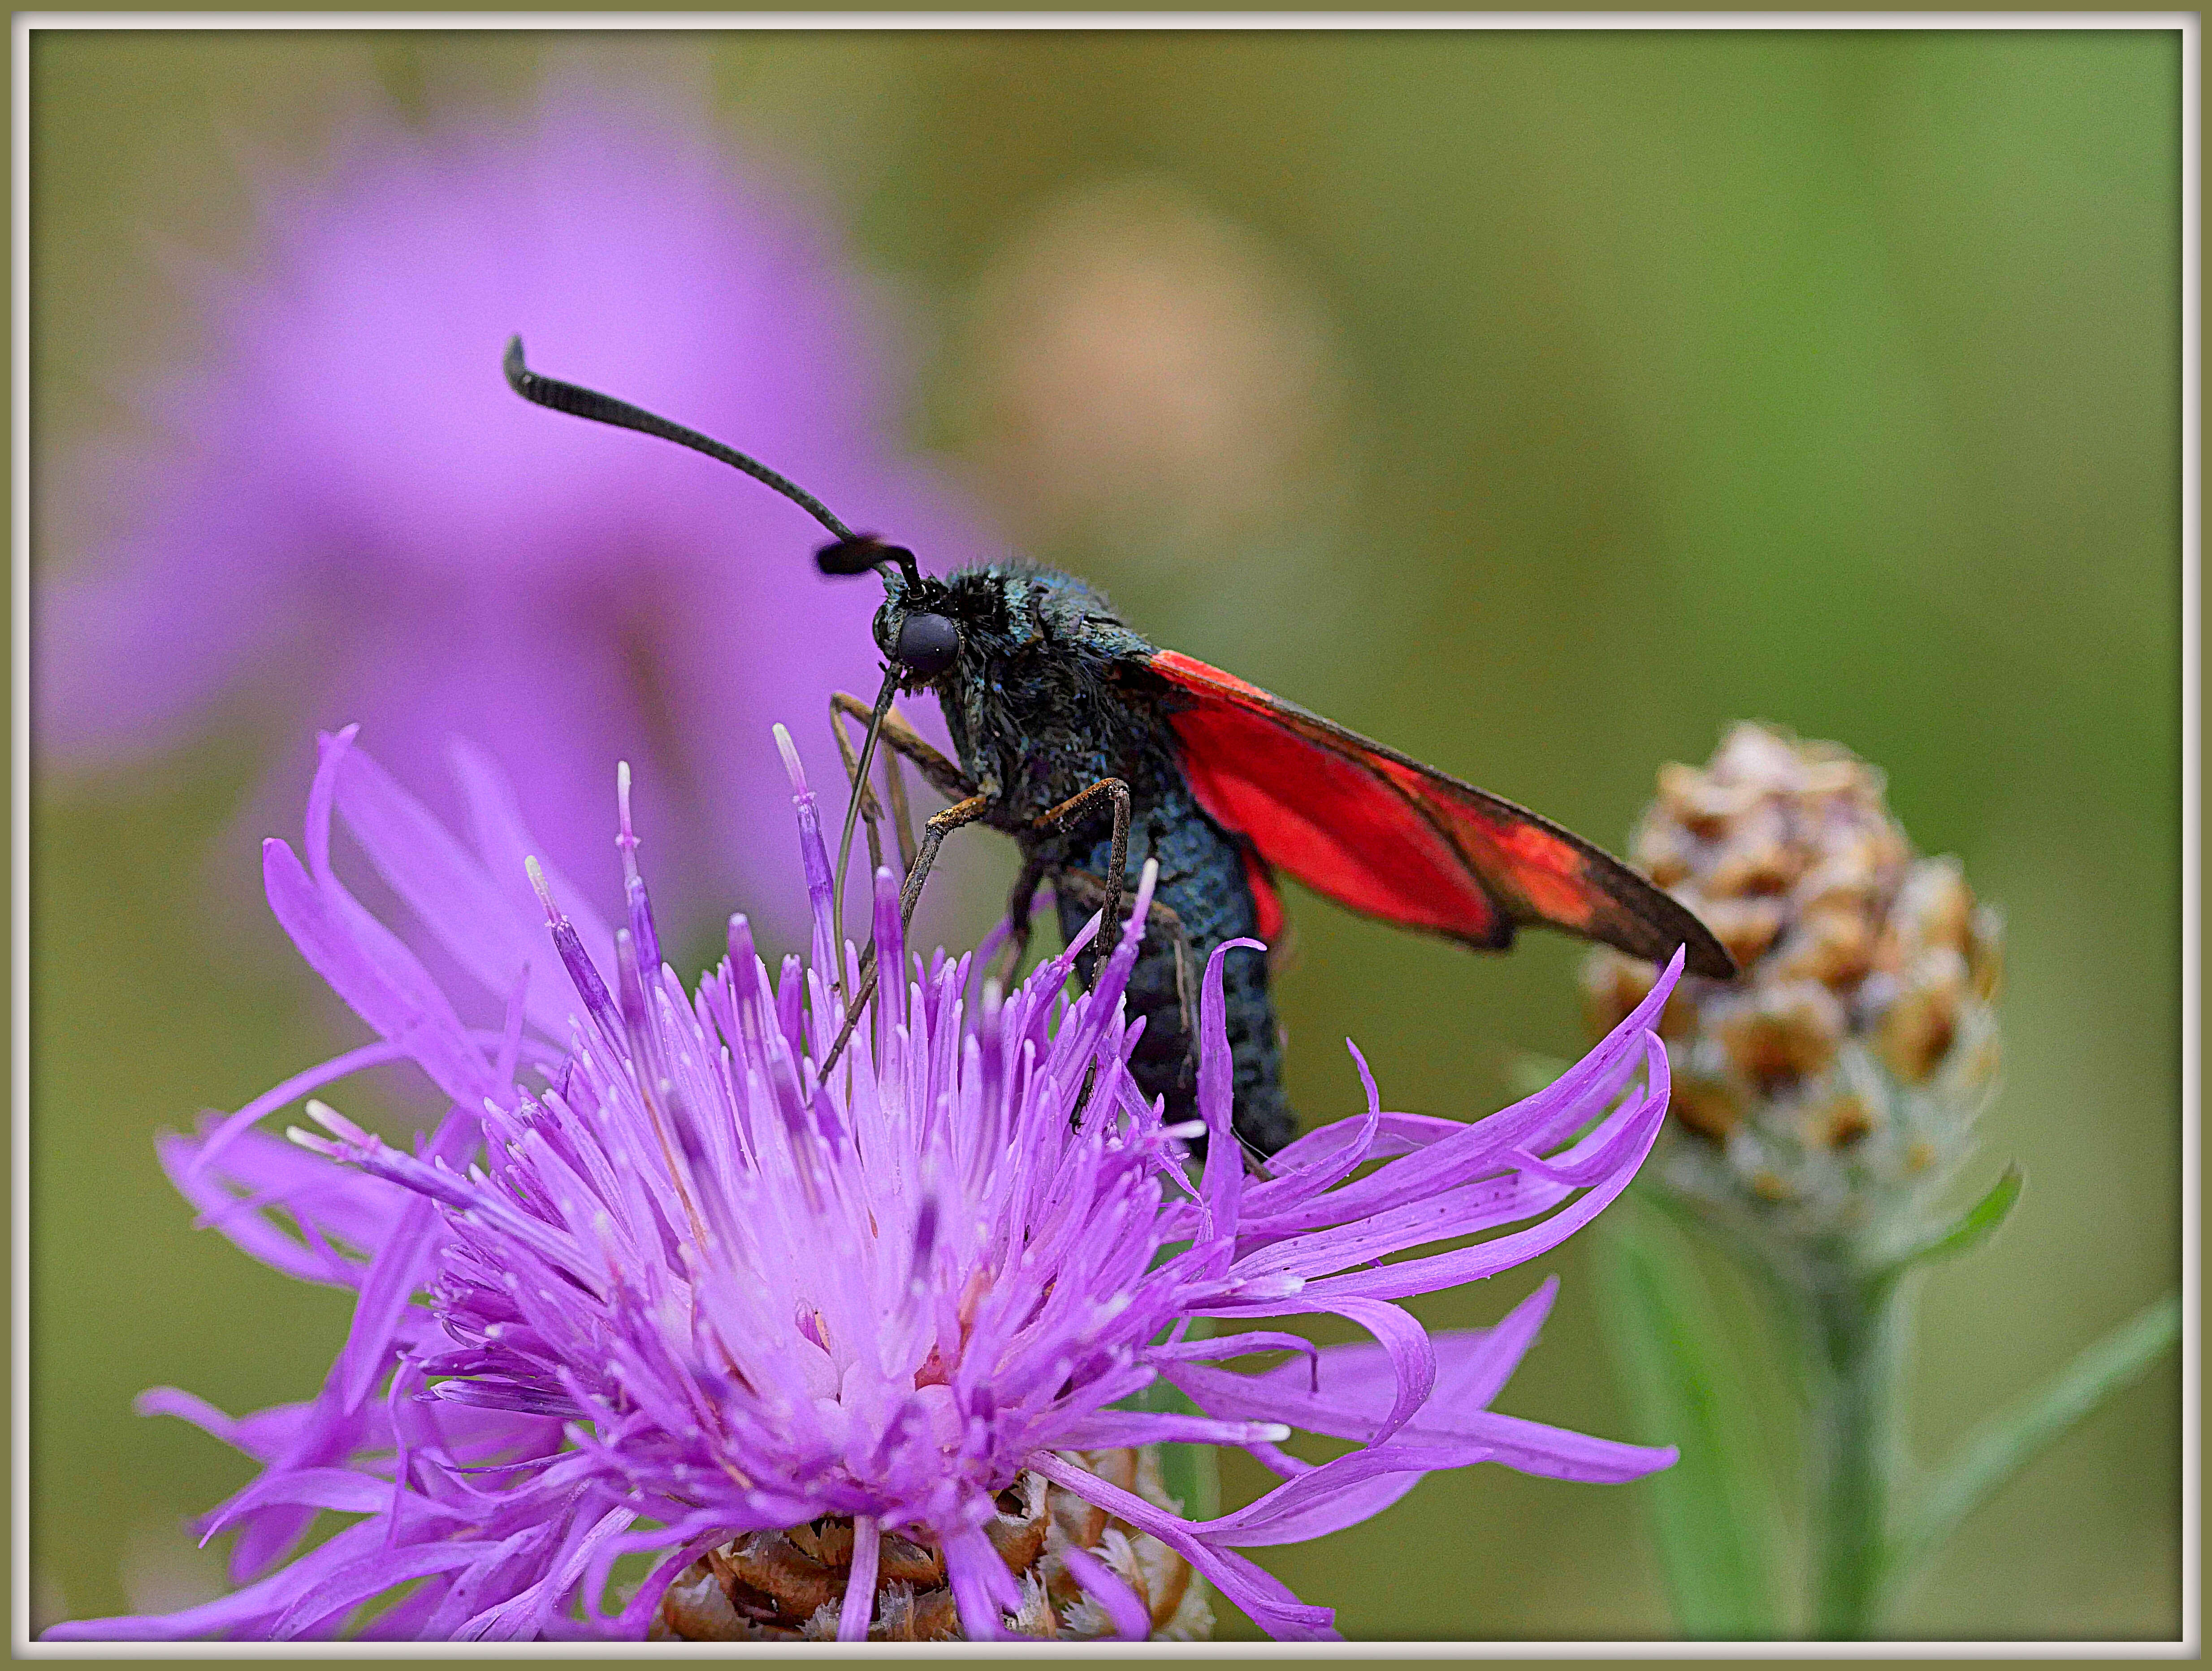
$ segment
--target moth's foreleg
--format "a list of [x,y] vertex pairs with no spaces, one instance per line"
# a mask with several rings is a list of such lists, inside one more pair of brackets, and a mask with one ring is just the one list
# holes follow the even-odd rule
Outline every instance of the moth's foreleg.
[[[879,733],[880,742],[914,764],[921,775],[949,801],[956,802],[976,795],[981,787],[915,730],[895,706],[886,712]],[[866,724],[873,716],[872,705],[849,694],[839,692],[830,698],[833,716],[848,715]]]
[[908,872],[901,898],[902,925],[909,923],[921,890],[946,835],[985,816],[991,804],[991,797],[977,793],[937,813],[927,821],[915,863]]
[[901,859],[902,874],[913,868],[917,852],[903,772],[899,763],[902,757],[896,748],[886,750],[884,767],[886,784]]
[[1044,878],[1047,866],[1042,858],[1033,854],[1025,857],[1021,872],[1010,894],[1007,908],[1008,939],[1003,967],[998,979],[1002,988],[1011,987],[1028,951],[1031,937],[1031,921],[1036,890]]
[[[957,803],[975,799],[981,790],[949,759],[922,738],[894,705],[885,712],[878,736],[885,750],[884,774],[893,827],[902,861],[902,886],[914,886],[919,850],[914,834],[906,785],[896,762],[902,757],[911,763],[927,782]],[[878,823],[883,810],[872,786],[858,782],[858,755],[842,722],[848,717],[866,725],[874,718],[872,706],[849,693],[833,693],[830,703],[831,725],[848,778],[860,800],[861,815],[867,827],[872,874],[884,862]],[[861,971],[868,992],[873,988],[867,977],[876,955],[872,941],[862,951]],[[909,919],[913,907],[909,900],[904,913]]]
[[[917,901],[946,834],[982,817],[991,804],[991,798],[978,793],[940,811],[927,820],[913,867],[908,872],[900,901],[902,927],[909,923]],[[840,1030],[819,1070],[825,1077],[838,1059],[856,1027],[860,1015],[875,992],[879,975],[872,939],[867,957],[864,955],[862,977]]]
[[[861,778],[859,752],[844,729],[842,702],[854,702],[858,700],[838,694],[830,698],[830,725],[848,781],[848,792],[859,800],[860,814],[866,827],[871,875],[882,866],[884,858],[878,822],[882,811],[871,785]],[[902,860],[910,860],[911,836],[901,845]],[[864,708],[859,716],[864,722],[872,717],[872,711]]]

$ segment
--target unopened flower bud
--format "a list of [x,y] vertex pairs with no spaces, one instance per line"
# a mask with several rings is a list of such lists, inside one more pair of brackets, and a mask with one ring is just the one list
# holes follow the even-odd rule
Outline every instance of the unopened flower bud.
[[[1836,744],[1800,741],[1761,725],[1737,725],[1705,768],[1668,764],[1630,848],[1638,863],[1704,919],[1741,966],[1737,981],[1685,979],[1661,1026],[1673,1062],[1674,1127],[1657,1172],[1671,1188],[1771,1232],[1802,1239],[1881,1231],[1948,1178],[1968,1150],[1971,1123],[1995,1082],[1999,1042],[1992,1003],[1999,979],[2001,927],[1995,910],[1976,902],[1956,859],[1920,857],[1886,806],[1881,774]],[[1590,957],[1583,975],[1590,1024],[1602,1031],[1650,988],[1650,967],[1607,950]]]

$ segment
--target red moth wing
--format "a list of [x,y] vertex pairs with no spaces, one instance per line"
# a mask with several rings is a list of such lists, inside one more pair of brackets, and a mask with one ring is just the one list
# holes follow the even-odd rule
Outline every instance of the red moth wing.
[[1243,854],[1247,880],[1257,907],[1259,938],[1274,946],[1285,927],[1285,914],[1270,866],[1255,848],[1248,844]]
[[1151,665],[1197,702],[1169,717],[1182,749],[1186,775],[1209,816],[1246,838],[1261,858],[1353,909],[1489,947],[1510,944],[1513,925],[1443,831],[1389,781],[1354,753],[1318,746],[1288,718],[1299,713],[1241,680],[1172,652],[1155,655]]
[[1488,949],[1510,945],[1517,925],[1540,922],[1662,963],[1685,944],[1691,971],[1727,978],[1735,966],[1708,930],[1686,908],[1599,848],[1522,807],[1443,774],[1186,655],[1158,652],[1147,665],[1173,688],[1167,712],[1193,791],[1209,815],[1249,842],[1260,858],[1354,910]]

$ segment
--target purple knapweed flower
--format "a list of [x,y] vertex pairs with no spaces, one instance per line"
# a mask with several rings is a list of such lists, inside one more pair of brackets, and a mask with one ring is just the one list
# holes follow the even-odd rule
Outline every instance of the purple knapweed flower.
[[[731,919],[728,957],[689,993],[662,961],[622,781],[625,912],[612,933],[539,866],[504,787],[477,756],[460,757],[477,842],[468,849],[353,744],[351,730],[323,739],[301,859],[276,840],[264,849],[270,905],[307,959],[380,1036],[189,1137],[164,1139],[164,1164],[210,1222],[277,1269],[359,1291],[352,1328],[319,1395],[236,1420],[173,1388],[141,1404],[199,1424],[264,1465],[202,1528],[235,1530],[235,1594],[175,1613],[57,1625],[49,1639],[641,1638],[690,1563],[741,1533],[847,1517],[855,1534],[849,1581],[822,1625],[856,1638],[870,1622],[880,1540],[894,1535],[938,1553],[966,1636],[1000,1636],[1024,1595],[984,1530],[995,1498],[1026,1470],[1168,1546],[1276,1637],[1328,1637],[1332,1610],[1303,1602],[1240,1551],[1324,1535],[1387,1508],[1428,1472],[1490,1461],[1551,1478],[1619,1482],[1668,1465],[1674,1453],[1588,1437],[1487,1409],[1534,1338],[1553,1295],[1549,1282],[1491,1330],[1431,1334],[1398,1301],[1504,1271],[1555,1246],[1620,1193],[1650,1147],[1667,1105],[1666,1056],[1652,1028],[1676,970],[1582,1061],[1540,1094],[1473,1124],[1383,1111],[1364,1062],[1367,1112],[1306,1133],[1251,1177],[1233,1138],[1218,951],[1203,974],[1198,1123],[1168,1127],[1126,1071],[1137,1034],[1121,1004],[1156,876],[1150,868],[1093,992],[1066,996],[1074,947],[1002,996],[968,957],[907,958],[890,872],[877,872],[872,932],[891,979],[826,1078],[814,1066],[840,1024],[825,844],[787,736],[814,941],[770,979],[743,916]],[[1170,1443],[1243,1447],[1284,1479],[1252,1504],[1191,1521],[1083,1467],[1086,1449]],[[303,1149],[248,1127],[359,1066],[404,1058],[421,1066],[452,1106],[412,1151],[389,1145],[316,1100]],[[331,869],[332,814],[457,964],[507,1005],[503,1025],[471,1029],[398,934],[371,915]],[[1125,1635],[1145,1632],[1146,1609],[1108,1562],[1076,1552],[1070,1570]],[[1373,1343],[1317,1350],[1268,1321],[1327,1314],[1351,1320]],[[1281,1448],[1297,1429],[1353,1442],[1349,1453],[1316,1466]],[[1200,1414],[1120,1408],[1159,1378],[1187,1393]],[[641,1551],[659,1558],[627,1599],[609,1595],[613,1564]],[[358,1517],[305,1554],[300,1539],[325,1510]],[[1285,1351],[1288,1360],[1254,1373],[1224,1364]],[[1186,1170],[1186,1139],[1209,1137],[1202,1170]]]
[[664,911],[689,924],[740,897],[801,898],[787,846],[747,839],[780,801],[781,771],[764,735],[697,717],[777,708],[820,715],[832,688],[875,689],[867,588],[823,580],[809,560],[821,532],[800,511],[726,470],[665,443],[551,416],[514,397],[499,369],[502,345],[519,331],[543,367],[650,405],[770,460],[862,526],[885,530],[946,566],[992,556],[926,474],[898,455],[899,378],[882,300],[845,258],[819,207],[728,147],[695,100],[566,80],[518,115],[453,114],[418,128],[391,111],[353,120],[313,176],[264,169],[254,181],[258,248],[240,270],[196,277],[209,345],[190,366],[132,371],[125,394],[165,440],[88,448],[46,474],[76,477],[40,507],[46,570],[34,607],[35,738],[42,771],[122,764],[187,738],[226,696],[281,691],[286,723],[368,723],[387,763],[410,781],[435,782],[455,714],[512,774],[550,858],[592,882],[612,883],[603,838],[605,762],[635,761],[659,836]]

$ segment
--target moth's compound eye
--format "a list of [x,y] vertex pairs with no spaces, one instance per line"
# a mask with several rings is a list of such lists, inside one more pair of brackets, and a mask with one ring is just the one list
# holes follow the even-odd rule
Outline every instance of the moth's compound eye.
[[952,665],[958,650],[957,628],[949,617],[932,612],[908,615],[901,625],[894,653],[898,662],[908,671],[924,678],[939,673]]

